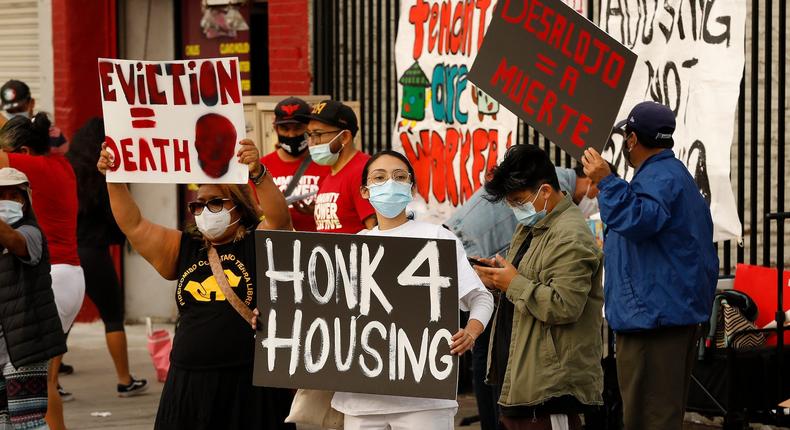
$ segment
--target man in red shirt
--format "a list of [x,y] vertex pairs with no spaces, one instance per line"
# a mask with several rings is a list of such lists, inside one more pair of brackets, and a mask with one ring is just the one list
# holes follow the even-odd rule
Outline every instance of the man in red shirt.
[[[317,192],[324,178],[329,175],[331,169],[327,166],[322,166],[312,162],[307,149],[308,145],[305,134],[307,123],[305,116],[311,113],[310,107],[304,100],[294,97],[289,97],[276,104],[274,125],[278,138],[277,150],[261,158],[261,162],[266,166],[275,183],[287,197],[296,197]],[[314,203],[314,195],[292,203],[289,208],[294,229],[298,231],[316,231],[316,223],[313,215]],[[295,184],[291,184],[298,171],[303,171]]]
[[331,174],[322,182],[316,195],[314,215],[317,231],[333,233],[355,233],[376,226],[375,212],[370,203],[361,196],[362,173],[364,166],[370,157],[355,148],[353,140],[359,128],[356,115],[351,108],[338,101],[326,100],[314,105],[311,113],[305,117],[309,120],[307,131],[310,153],[314,162],[318,164],[331,167]]

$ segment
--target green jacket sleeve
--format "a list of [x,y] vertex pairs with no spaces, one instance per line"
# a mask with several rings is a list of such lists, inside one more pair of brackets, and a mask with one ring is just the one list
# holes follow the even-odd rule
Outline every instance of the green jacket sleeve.
[[506,292],[506,296],[514,305],[517,312],[531,315],[538,320],[549,325],[569,324],[577,321],[583,312],[592,284],[592,278],[600,266],[599,256],[594,250],[576,241],[566,241],[553,245],[551,254],[544,257],[542,262],[541,273],[520,273],[511,282]]

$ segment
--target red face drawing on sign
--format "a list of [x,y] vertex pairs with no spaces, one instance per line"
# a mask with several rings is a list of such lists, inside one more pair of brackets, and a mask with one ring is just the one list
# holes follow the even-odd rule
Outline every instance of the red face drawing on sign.
[[219,114],[211,113],[199,118],[196,124],[195,145],[200,166],[207,175],[213,178],[218,178],[224,175],[229,170],[229,163],[232,159],[237,141],[237,136],[235,128],[231,121]]

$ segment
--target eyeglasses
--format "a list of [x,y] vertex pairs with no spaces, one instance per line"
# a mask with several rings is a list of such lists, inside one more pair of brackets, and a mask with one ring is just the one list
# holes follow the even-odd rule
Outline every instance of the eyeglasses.
[[511,208],[520,207],[528,203],[534,204],[538,197],[543,186],[541,186],[538,190],[536,194],[531,197],[532,198],[528,197],[520,201],[514,201],[510,199],[505,200],[506,204]]
[[221,211],[224,206],[224,202],[231,201],[231,199],[225,198],[214,198],[205,202],[199,201],[193,201],[188,203],[188,208],[191,213],[196,216],[200,215],[207,206],[209,211],[213,213],[217,213]]
[[377,186],[382,185],[387,182],[391,177],[394,182],[405,184],[411,184],[411,174],[407,171],[400,169],[395,170],[390,173],[382,169],[378,169],[371,172],[367,179],[367,186]]
[[532,202],[532,199],[525,199],[521,201],[517,201],[505,200],[506,205],[511,208],[521,207],[528,203]]
[[322,137],[323,135],[333,133],[338,133],[343,131],[342,128],[341,130],[321,131],[309,131],[305,132],[305,135],[308,140],[315,141],[319,141]]

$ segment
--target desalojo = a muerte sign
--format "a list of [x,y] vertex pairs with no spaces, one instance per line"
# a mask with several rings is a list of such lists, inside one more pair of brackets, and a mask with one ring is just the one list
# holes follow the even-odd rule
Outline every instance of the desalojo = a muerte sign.
[[610,135],[636,62],[636,55],[560,0],[504,0],[497,4],[489,30],[469,74],[469,79],[579,161],[586,148],[594,148],[601,152]]
[[108,182],[191,183],[246,183],[248,175],[247,167],[237,162],[236,157],[240,141],[245,135],[245,128],[238,61],[234,58],[155,62],[109,59],[99,58],[98,66],[107,147],[116,161],[107,176]]
[[257,231],[256,237],[258,303],[263,327],[257,333],[253,384],[261,386],[319,389],[337,391],[454,399],[457,386],[458,358],[450,354],[451,337],[459,328],[456,244],[448,240],[289,232]]

